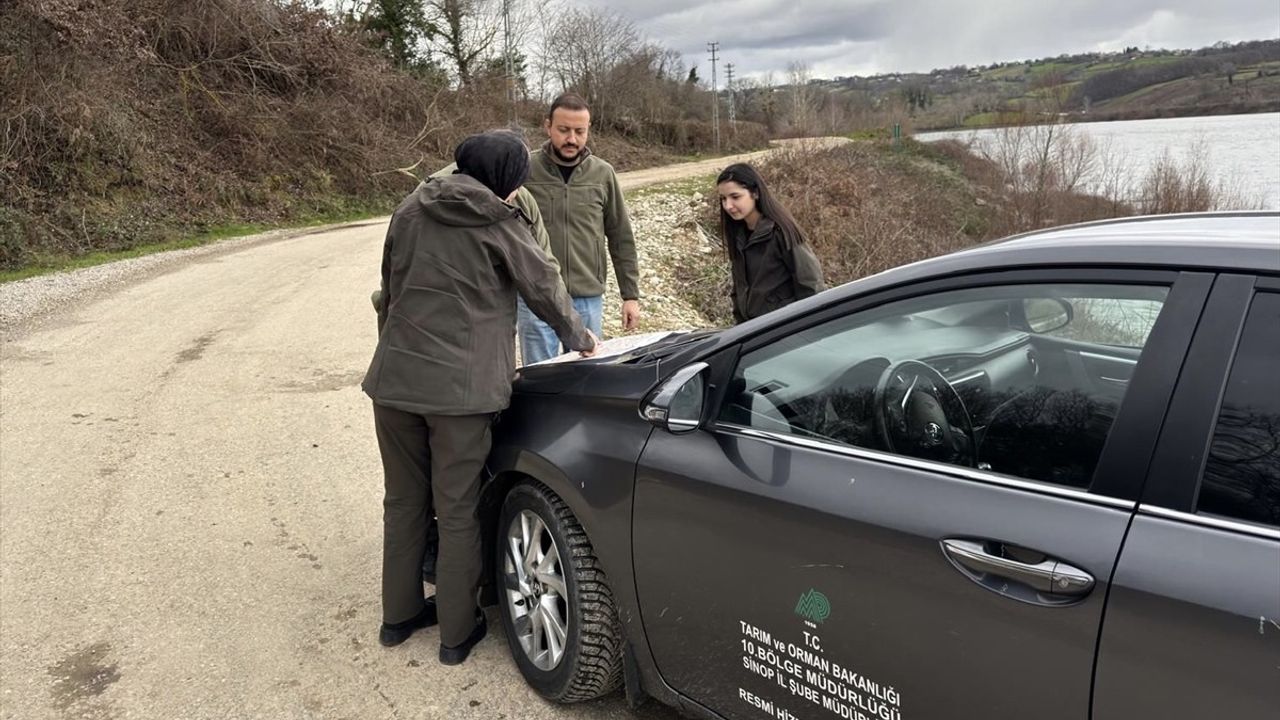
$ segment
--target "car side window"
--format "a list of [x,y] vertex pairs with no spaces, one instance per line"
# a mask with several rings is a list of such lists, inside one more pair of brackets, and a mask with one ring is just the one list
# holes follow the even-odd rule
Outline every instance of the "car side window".
[[1134,298],[1112,298],[1081,297],[1077,298],[1063,298],[1073,307],[1072,321],[1046,333],[1052,336],[1091,343],[1129,347],[1143,347],[1163,304],[1163,300],[1146,300]]
[[902,300],[842,316],[743,354],[718,414],[721,423],[946,463],[974,467],[1028,479],[1083,488],[1088,485],[1146,339],[1164,303],[1168,287],[1094,284],[1028,284],[965,289]]
[[1264,292],[1256,295],[1251,304],[1228,378],[1199,492],[1198,512],[1280,527],[1280,362],[1280,293]]

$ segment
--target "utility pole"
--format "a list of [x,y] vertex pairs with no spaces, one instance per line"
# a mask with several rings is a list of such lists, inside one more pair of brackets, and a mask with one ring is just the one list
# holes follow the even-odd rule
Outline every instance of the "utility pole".
[[719,42],[708,42],[707,44],[712,66],[712,94],[713,108],[712,119],[714,131],[715,145],[716,153],[720,152],[721,145],[720,140],[719,113],[717,78],[716,71],[718,56],[718,48]]
[[728,97],[729,103],[729,121],[732,133],[736,136],[736,110],[735,105],[734,76],[734,63],[726,63]]
[[516,124],[516,81],[514,68],[510,13],[511,9],[511,0],[503,0],[504,34],[504,68],[507,100],[509,108],[509,124],[514,128]]

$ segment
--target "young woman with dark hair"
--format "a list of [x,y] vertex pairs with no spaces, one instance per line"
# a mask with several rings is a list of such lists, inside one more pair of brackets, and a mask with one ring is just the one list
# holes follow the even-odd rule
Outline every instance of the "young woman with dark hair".
[[732,302],[735,321],[740,322],[754,318],[825,289],[820,264],[791,215],[773,196],[759,173],[749,165],[740,163],[728,166],[717,178],[722,238],[732,269]]

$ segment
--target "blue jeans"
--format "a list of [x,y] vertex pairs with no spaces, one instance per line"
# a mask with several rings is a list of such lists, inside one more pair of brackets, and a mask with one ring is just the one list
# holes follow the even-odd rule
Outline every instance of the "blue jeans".
[[[523,363],[527,365],[562,354],[560,340],[550,326],[539,319],[520,298],[518,302],[517,325]],[[584,325],[602,339],[603,296],[572,297],[573,307],[581,317]]]

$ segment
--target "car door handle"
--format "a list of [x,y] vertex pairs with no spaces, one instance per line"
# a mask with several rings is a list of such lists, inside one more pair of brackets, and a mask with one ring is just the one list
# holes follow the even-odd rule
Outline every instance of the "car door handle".
[[1090,592],[1096,582],[1089,573],[1052,558],[1048,558],[1038,563],[1027,563],[994,554],[987,549],[989,544],[972,540],[948,539],[942,541],[943,549],[948,558],[961,567],[973,573],[996,576],[1017,582],[1038,592],[1066,597],[1080,597]]

